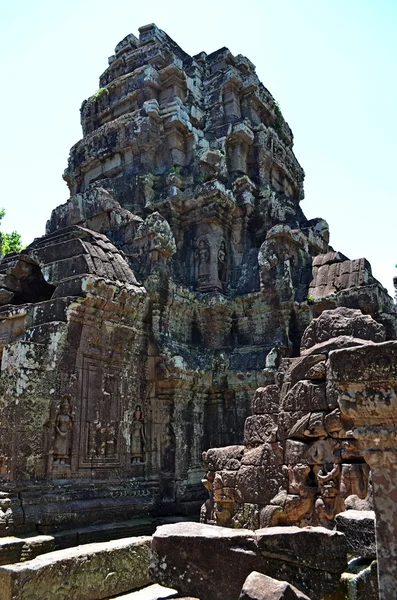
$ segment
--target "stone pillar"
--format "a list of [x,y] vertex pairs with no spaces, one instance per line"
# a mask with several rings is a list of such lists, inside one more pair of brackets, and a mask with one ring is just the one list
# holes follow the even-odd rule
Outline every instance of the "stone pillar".
[[371,468],[376,518],[376,534],[380,600],[394,600],[397,587],[397,341],[378,344],[372,344],[335,351],[330,354],[329,375],[333,387],[338,395],[338,401],[344,418],[353,428],[353,434],[360,442],[364,458]]

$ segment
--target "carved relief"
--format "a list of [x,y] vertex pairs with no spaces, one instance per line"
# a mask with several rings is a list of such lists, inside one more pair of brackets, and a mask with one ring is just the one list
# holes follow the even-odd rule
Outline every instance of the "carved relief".
[[208,282],[210,275],[210,247],[208,242],[206,238],[202,238],[197,241],[195,255],[197,275],[197,282]]
[[163,449],[161,461],[161,468],[162,472],[167,473],[175,473],[175,463],[176,443],[175,434],[171,423],[166,423],[163,438]]
[[[319,525],[331,529],[335,528],[335,516],[346,509],[369,510],[372,506],[369,467],[365,464],[362,448],[362,440],[354,438],[348,420],[342,420],[341,413],[334,400],[335,383],[329,376],[329,363],[320,355],[303,353],[299,358],[283,358],[275,375],[275,382],[257,390],[252,407],[254,414],[245,421],[243,458],[229,463],[226,471],[224,457],[233,447],[222,448],[222,453],[217,454],[216,449],[207,450],[205,456],[215,457],[210,461],[204,460],[209,471],[203,483],[210,492],[210,501],[214,498],[214,519],[218,525],[238,527],[239,514],[252,504],[259,504],[259,527],[283,525]],[[348,332],[355,326],[359,336],[367,335],[363,325],[379,330],[378,324],[358,311],[343,308],[324,312],[321,317],[313,321],[306,332],[313,331],[316,323],[322,320],[324,324],[310,339],[310,347],[327,343],[332,351],[341,338],[336,337],[338,318]],[[370,410],[376,400],[382,401],[388,410],[390,405],[389,387],[382,381],[381,399],[375,398],[376,392],[368,386],[368,403],[363,409],[363,392],[358,390],[355,382],[348,391],[344,379],[347,369],[354,370],[355,366],[342,364],[338,368],[343,371],[343,377],[339,375],[339,401],[347,415],[353,406],[359,406],[362,413]],[[279,466],[278,472],[264,470],[263,449],[267,445],[270,451],[269,464]],[[212,518],[208,509],[209,504],[203,507],[202,518]],[[269,489],[274,482],[277,486],[274,495],[269,496]],[[389,429],[384,429],[384,435],[390,437]],[[375,454],[383,460],[384,452]],[[354,352],[364,351],[359,345]],[[352,400],[352,394],[360,395]],[[277,448],[283,449],[279,456]],[[356,338],[356,343],[365,338]],[[365,369],[373,368],[370,363]],[[364,344],[362,348],[372,347]],[[308,333],[303,340],[309,339]],[[206,481],[213,482],[212,487]]]
[[219,247],[218,254],[218,274],[219,280],[223,283],[225,283],[227,279],[227,262],[226,245],[224,240],[222,240]]
[[142,412],[141,405],[137,405],[135,408],[131,431],[131,460],[132,464],[137,464],[144,463],[144,453],[146,441],[145,432],[145,426]]
[[53,465],[70,465],[71,449],[71,438],[72,424],[70,398],[70,395],[64,395],[59,407],[59,411],[56,418],[54,428],[53,459]]
[[85,358],[83,369],[83,382],[81,430],[80,436],[80,467],[105,466],[120,462],[119,433],[119,427],[122,409],[120,397],[119,382],[119,368],[95,359]]

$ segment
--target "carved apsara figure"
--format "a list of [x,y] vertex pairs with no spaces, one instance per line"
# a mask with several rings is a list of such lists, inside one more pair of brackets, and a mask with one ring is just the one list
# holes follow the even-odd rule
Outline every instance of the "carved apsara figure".
[[221,282],[225,282],[227,277],[227,262],[226,245],[224,240],[222,240],[218,251],[218,275],[219,279]]
[[176,443],[174,431],[171,423],[166,423],[165,430],[163,436],[163,450],[161,460],[161,468],[162,472],[167,473],[171,473],[175,472],[175,461]]
[[131,438],[131,460],[133,464],[138,464],[144,462],[144,449],[146,441],[144,420],[142,414],[141,405],[136,405],[133,419],[132,423]]
[[105,433],[105,453],[106,457],[112,457],[115,455],[116,445],[116,432],[114,422],[112,422],[106,424]]
[[61,402],[60,409],[55,422],[55,432],[53,450],[54,465],[64,465],[70,463],[70,443],[72,424],[70,399],[70,395],[65,395]]
[[196,250],[195,257],[198,262],[198,279],[202,280],[206,280],[209,276],[210,272],[210,251],[208,241],[203,238],[200,239]]

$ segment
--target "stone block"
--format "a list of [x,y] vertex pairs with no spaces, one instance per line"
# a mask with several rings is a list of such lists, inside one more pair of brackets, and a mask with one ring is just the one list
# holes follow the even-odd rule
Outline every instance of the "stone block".
[[174,525],[165,525],[158,528],[153,536],[152,547],[152,558],[150,573],[153,579],[163,585],[177,589],[180,594],[192,595],[207,600],[237,600],[246,577],[254,570],[258,570],[260,563],[254,531],[231,529],[195,523],[179,523]]
[[236,470],[239,468],[242,455],[245,447],[236,445],[222,448],[212,448],[205,452],[203,457],[207,469],[214,471],[226,469],[229,470]]
[[244,431],[244,444],[247,446],[254,446],[259,444],[275,442],[276,441],[277,427],[277,415],[261,414],[259,415],[254,415],[246,419]]
[[314,410],[327,410],[328,408],[326,397],[326,389],[325,384],[322,383],[316,384],[308,380],[302,380],[295,384],[289,391],[282,400],[280,408],[285,411],[297,411],[301,410],[305,411]]
[[375,515],[374,511],[368,511],[348,510],[337,515],[335,519],[336,523],[336,529],[345,535],[346,540],[347,552],[355,556],[366,558],[376,556],[375,521]]
[[[342,472],[343,492],[345,497],[353,496],[362,501],[366,500],[370,504],[372,500],[372,496],[368,497],[368,484],[370,471],[369,466],[365,463],[354,463],[350,464],[342,464]],[[372,506],[369,506],[365,509],[361,505],[358,510],[372,510]],[[347,509],[351,509],[356,507],[351,506],[347,506]]]
[[306,595],[300,592],[297,588],[286,582],[277,580],[263,574],[256,572],[252,572],[245,581],[240,595],[239,600],[310,600]]
[[152,584],[142,589],[124,595],[109,599],[110,600],[167,600],[172,598],[176,598],[178,595],[177,591],[157,584]]
[[265,443],[267,444],[262,444],[254,448],[246,448],[241,461],[241,465],[253,465],[258,467],[262,465],[275,464],[280,465],[284,463],[283,446],[279,443]]
[[287,473],[283,466],[279,464],[269,462],[268,464],[262,464],[262,466],[241,466],[236,477],[236,485],[235,498],[238,503],[267,504],[277,493],[280,486],[286,486],[287,482]]
[[281,442],[285,440],[289,437],[290,430],[294,427],[296,423],[305,417],[309,415],[308,411],[301,411],[294,411],[290,412],[286,411],[280,411],[278,419],[278,438]]
[[277,579],[287,581],[293,585],[297,586],[314,600],[320,600],[337,590],[341,573],[345,570],[346,562],[346,546],[343,534],[320,527],[311,527],[301,528],[292,526],[290,527],[270,527],[256,531],[258,546],[261,556],[261,572]]
[[100,600],[147,585],[150,581],[148,574],[151,537],[137,537],[94,544],[90,544],[43,554],[30,561],[0,567],[0,600],[48,600],[52,598],[59,600]]
[[12,563],[19,562],[21,557],[22,549],[24,545],[24,540],[12,536],[8,536],[0,539],[0,565],[10,564]]
[[377,560],[370,561],[359,559],[353,559],[349,564],[346,572],[342,574],[340,588],[344,598],[355,600],[379,600],[378,575]]
[[301,344],[301,350],[307,350],[317,345],[341,336],[345,336],[379,343],[385,341],[385,331],[384,326],[377,322],[368,315],[365,315],[359,310],[340,307],[334,310],[326,310],[317,318],[312,321],[303,334]]
[[309,444],[300,441],[288,439],[285,444],[285,463],[289,465],[303,464],[307,464],[310,462],[309,453]]
[[252,411],[254,415],[271,414],[278,413],[279,409],[280,397],[280,391],[277,385],[267,385],[269,386],[258,388],[255,392],[252,403]]
[[310,355],[305,357],[300,357],[295,359],[290,368],[286,373],[284,379],[286,382],[289,381],[294,384],[301,380],[309,379],[313,378],[307,374],[312,370],[315,369],[317,365],[321,364],[325,361],[326,357],[325,355],[318,354],[314,355]]

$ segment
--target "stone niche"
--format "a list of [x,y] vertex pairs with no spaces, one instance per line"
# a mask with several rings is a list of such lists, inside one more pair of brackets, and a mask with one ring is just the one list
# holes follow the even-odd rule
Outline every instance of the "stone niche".
[[[53,210],[44,235],[19,254],[7,255],[0,264],[0,423],[1,531],[60,528],[145,514],[197,514],[206,492],[202,487],[202,452],[211,447],[243,444],[244,439],[278,446],[274,413],[262,409],[244,426],[255,389],[274,383],[268,370],[298,355],[302,334],[313,317],[338,306],[360,309],[384,326],[387,340],[395,337],[395,307],[364,260],[351,261],[330,247],[328,225],[323,219],[306,220],[301,208],[304,173],[293,152],[293,137],[272,96],[259,80],[249,59],[224,49],[191,57],[153,23],[140,29],[139,39],[131,35],[120,42],[99,80],[99,91],[81,104],[82,138],[71,150],[64,176],[71,198]],[[294,424],[289,415],[313,409],[313,423],[298,426],[290,449],[291,455],[308,446],[305,431],[329,431],[332,415],[324,425],[320,418],[328,409],[324,402],[324,380],[312,384],[308,374],[295,390],[285,391],[283,441]],[[281,459],[269,467],[272,481],[287,476]],[[245,470],[260,460],[255,447]],[[327,470],[322,476],[331,481],[334,474]],[[305,395],[305,408],[300,407],[300,395]],[[290,480],[302,476],[294,469]]]

